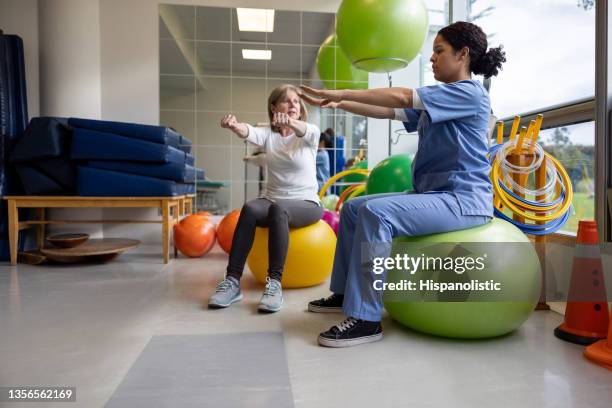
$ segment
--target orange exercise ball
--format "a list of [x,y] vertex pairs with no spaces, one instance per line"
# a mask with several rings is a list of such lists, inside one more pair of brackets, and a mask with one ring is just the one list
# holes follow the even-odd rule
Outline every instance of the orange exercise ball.
[[174,244],[179,251],[186,256],[191,257],[200,257],[209,252],[215,242],[215,228],[213,223],[206,217],[199,215],[191,215],[182,219],[179,223],[174,226]]
[[231,250],[233,237],[237,224],[240,214],[240,208],[227,214],[218,225],[217,230],[218,243],[225,252],[229,254]]

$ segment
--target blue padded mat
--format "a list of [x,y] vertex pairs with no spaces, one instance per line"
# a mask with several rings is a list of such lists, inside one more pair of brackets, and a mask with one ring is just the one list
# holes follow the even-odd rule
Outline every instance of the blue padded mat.
[[196,185],[193,183],[178,183],[183,192],[180,194],[195,194],[196,192]]
[[22,135],[16,142],[13,148],[11,158],[14,163],[27,162],[47,158],[63,156],[69,152],[71,132],[62,118],[47,117],[37,117],[32,119]]
[[189,164],[193,160],[193,156],[189,155],[182,151],[170,146],[130,138],[113,134],[83,129],[74,129],[71,150],[71,158],[76,159],[99,160],[130,161],[145,162]]
[[180,138],[180,142],[179,149],[187,153],[191,153],[192,151],[192,142],[188,139],[181,135]]
[[31,195],[65,195],[71,192],[66,187],[56,180],[51,177],[41,170],[29,165],[17,164],[16,166],[17,172],[22,181],[26,194]]
[[177,183],[173,181],[143,176],[87,167],[83,166],[78,166],[77,189],[77,193],[81,196],[173,196],[189,194],[192,189],[193,184],[189,184]]
[[165,144],[176,147],[181,146],[181,135],[172,129],[167,127],[156,126],[130,123],[74,118],[69,118],[68,122],[70,126],[97,131],[117,134],[132,138],[144,140],[160,144]]
[[148,163],[120,162],[111,161],[89,161],[87,166],[91,167],[147,176],[171,180],[179,182],[195,182],[196,170],[203,170],[197,169],[192,166],[175,163],[154,164]]

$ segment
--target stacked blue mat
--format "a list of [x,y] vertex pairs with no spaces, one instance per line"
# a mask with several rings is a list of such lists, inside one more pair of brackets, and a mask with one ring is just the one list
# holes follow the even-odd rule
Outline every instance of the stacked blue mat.
[[204,171],[194,167],[194,158],[191,153],[192,143],[174,130],[166,127],[74,118],[69,118],[68,123],[73,129],[70,157],[79,162],[77,170],[77,194],[83,196],[175,196],[195,193],[195,179],[204,180]]
[[[0,196],[23,194],[22,187],[14,167],[10,162],[10,151],[16,139],[20,137],[28,123],[28,117],[24,49],[23,40],[18,36],[5,34],[0,29]],[[0,199],[0,261],[9,260],[7,203],[5,200]],[[20,231],[20,250],[28,249],[29,245],[25,245],[24,235],[28,231]]]

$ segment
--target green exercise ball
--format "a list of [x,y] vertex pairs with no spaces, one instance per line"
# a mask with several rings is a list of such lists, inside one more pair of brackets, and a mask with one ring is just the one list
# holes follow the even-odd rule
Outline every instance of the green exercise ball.
[[380,162],[373,168],[367,180],[366,191],[367,195],[393,192],[403,192],[413,189],[412,178],[412,162],[409,156],[404,154],[397,154],[389,157]]
[[337,29],[338,43],[348,58],[357,68],[370,72],[391,72],[405,67],[417,56],[421,49],[428,33],[428,13],[425,5],[422,0],[343,0],[337,14]]
[[336,41],[336,35],[332,33],[323,43],[319,49],[316,61],[317,68],[319,76],[327,89],[368,89],[368,72],[355,68],[341,50]]
[[324,207],[325,208],[331,211],[335,211],[335,209],[336,205],[339,200],[339,196],[334,194],[330,194],[325,196],[321,200]]
[[[361,183],[366,181],[368,176],[361,174],[351,174],[344,176],[341,180],[342,182],[351,183]],[[367,160],[363,160],[351,166],[349,170],[362,169],[368,170],[368,164]],[[347,185],[339,187],[340,194],[349,187]],[[362,195],[364,194],[359,194]]]
[[392,247],[392,256],[407,254],[458,258],[481,257],[485,254],[482,270],[471,270],[458,274],[453,270],[418,270],[412,275],[404,270],[388,270],[386,282],[396,283],[406,279],[413,281],[418,285],[420,281],[432,280],[439,283],[481,281],[493,280],[500,283],[502,291],[466,290],[455,292],[443,292],[427,290],[385,290],[383,297],[385,307],[393,319],[414,330],[438,336],[470,339],[496,337],[513,331],[526,321],[538,303],[542,283],[540,263],[536,250],[525,234],[509,222],[496,218],[483,226],[462,230],[416,237],[402,237],[394,239]]

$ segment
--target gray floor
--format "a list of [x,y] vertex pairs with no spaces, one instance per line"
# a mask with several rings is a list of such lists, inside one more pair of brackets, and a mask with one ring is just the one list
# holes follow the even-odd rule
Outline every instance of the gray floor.
[[[246,300],[226,310],[208,311],[202,305],[223,273],[226,257],[217,247],[202,260],[178,259],[164,267],[158,254],[139,253],[125,254],[109,264],[65,267],[0,266],[0,386],[16,385],[77,386],[77,403],[56,404],[52,407],[153,406],[190,406],[167,402],[167,396],[179,391],[186,401],[197,401],[198,406],[393,407],[612,407],[612,373],[583,359],[581,346],[561,342],[551,334],[563,318],[553,312],[536,312],[515,334],[489,341],[455,341],[416,334],[384,319],[385,338],[379,343],[346,349],[326,349],[316,346],[316,334],[339,320],[341,315],[310,314],[304,310],[307,300],[327,295],[327,286],[285,291],[286,302],[281,313],[260,316],[254,311],[262,288],[248,275],[242,280]],[[132,398],[158,396],[153,405]],[[219,396],[228,391],[232,394],[223,405]],[[0,406],[45,406],[41,404],[5,404]]]

